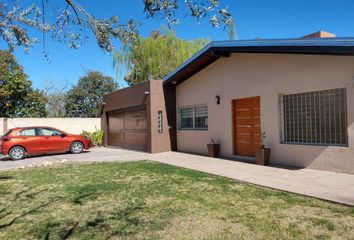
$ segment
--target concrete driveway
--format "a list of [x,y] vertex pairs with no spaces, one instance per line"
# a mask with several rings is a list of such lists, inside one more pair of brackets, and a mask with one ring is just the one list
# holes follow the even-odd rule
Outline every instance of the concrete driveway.
[[0,170],[4,170],[40,166],[47,166],[56,164],[71,163],[110,162],[122,162],[142,160],[149,160],[200,171],[226,177],[253,184],[295,193],[353,206],[354,206],[354,175],[309,169],[298,169],[294,170],[281,168],[260,166],[252,164],[234,161],[206,157],[176,152],[169,152],[154,154],[150,154],[142,152],[121,149],[105,148],[94,148],[84,153],[76,155],[70,154],[60,154],[49,156],[32,157],[19,161],[11,161],[5,158],[0,159]]
[[47,166],[66,163],[81,163],[104,162],[121,162],[142,160],[149,159],[149,154],[143,152],[126,150],[122,149],[106,148],[92,148],[88,151],[81,154],[60,154],[28,157],[22,160],[17,161],[13,161],[6,157],[0,158],[0,170],[6,170],[22,168],[30,167],[43,166]]

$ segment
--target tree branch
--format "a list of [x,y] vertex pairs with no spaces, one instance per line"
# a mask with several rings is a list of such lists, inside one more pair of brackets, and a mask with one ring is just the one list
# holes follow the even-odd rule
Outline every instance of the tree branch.
[[65,0],[66,3],[67,1],[67,3],[73,10],[79,23],[80,24],[81,24],[81,20],[80,19],[77,11],[74,5],[73,4],[72,0]]

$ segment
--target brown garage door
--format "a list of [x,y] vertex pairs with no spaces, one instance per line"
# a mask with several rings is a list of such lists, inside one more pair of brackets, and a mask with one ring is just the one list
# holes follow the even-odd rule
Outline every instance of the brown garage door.
[[114,111],[108,113],[108,145],[111,146],[123,147],[128,148],[146,151],[147,149],[147,116],[146,109],[138,109],[140,110],[122,111]]

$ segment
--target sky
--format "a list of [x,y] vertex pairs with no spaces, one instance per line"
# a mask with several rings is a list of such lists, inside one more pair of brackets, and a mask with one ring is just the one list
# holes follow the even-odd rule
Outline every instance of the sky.
[[[233,14],[236,25],[237,39],[254,39],[259,37],[263,39],[286,38],[297,38],[316,31],[323,30],[334,33],[339,37],[354,37],[354,0],[349,0],[220,0],[221,6],[229,6],[229,11]],[[121,76],[117,76],[112,66],[112,56],[100,49],[92,36],[77,50],[69,49],[65,44],[52,41],[48,35],[46,41],[46,48],[49,53],[49,62],[43,55],[43,45],[39,44],[34,47],[26,54],[22,48],[15,49],[15,55],[36,88],[43,89],[49,85],[53,85],[57,88],[68,88],[76,83],[80,76],[84,75],[87,70],[97,70],[116,79],[121,87],[127,86]],[[99,18],[106,18],[115,15],[124,23],[132,18],[143,24],[138,28],[142,36],[147,36],[152,30],[160,28],[166,22],[158,19],[147,19],[143,11],[143,0],[93,0],[89,1],[77,0],[89,12]],[[221,28],[213,28],[206,18],[199,23],[195,19],[188,16],[187,10],[183,8],[183,0],[180,0],[181,12],[180,17],[181,23],[174,28],[178,37],[185,39],[194,39],[200,37],[207,38],[211,40],[228,40],[228,34]],[[52,7],[59,6],[63,0],[49,0]],[[6,49],[7,45],[0,38],[0,49]],[[115,48],[120,49],[120,42],[114,41]],[[35,0],[25,2],[39,2]]]

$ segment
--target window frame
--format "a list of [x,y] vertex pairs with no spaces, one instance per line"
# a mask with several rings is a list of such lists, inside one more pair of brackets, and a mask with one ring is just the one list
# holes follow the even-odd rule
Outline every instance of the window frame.
[[[344,147],[348,147],[349,145],[348,132],[348,114],[347,95],[347,91],[346,87],[341,87],[341,88],[319,89],[317,90],[287,93],[283,93],[279,94],[279,102],[280,114],[279,118],[280,124],[280,144],[297,145],[318,146],[325,146]],[[286,130],[285,129],[284,96],[294,95],[299,94],[304,94],[315,93],[324,91],[337,90],[341,90],[339,89],[344,89],[344,96],[343,94],[344,102],[344,107],[345,111],[344,114],[345,130],[344,134],[345,134],[344,138],[346,143],[326,143],[306,142],[297,142],[285,141],[285,134]]]
[[[195,127],[196,113],[196,108],[199,107],[206,107],[207,109],[207,118],[209,118],[209,113],[208,104],[199,104],[195,105],[183,106],[178,107],[178,130],[195,131],[195,130],[202,131],[208,131],[209,124],[206,128],[197,128]],[[192,108],[193,110],[193,115],[192,120],[193,118],[192,125],[193,125],[192,128],[186,128],[181,126],[181,109]]]

